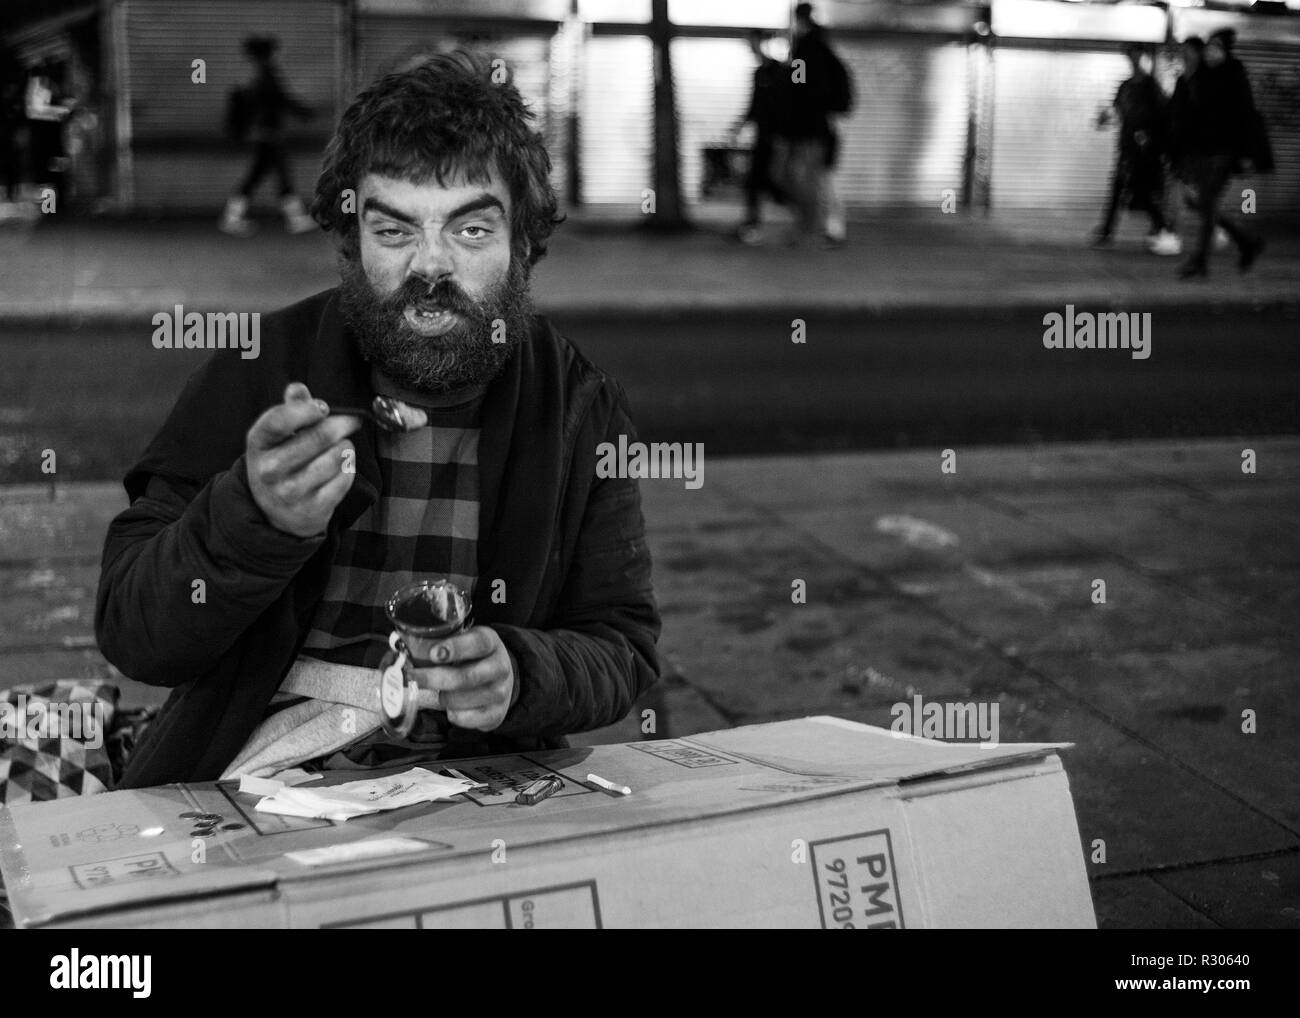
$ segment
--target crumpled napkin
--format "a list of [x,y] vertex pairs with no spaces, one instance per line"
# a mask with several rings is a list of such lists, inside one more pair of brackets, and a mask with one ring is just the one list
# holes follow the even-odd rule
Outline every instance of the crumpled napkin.
[[447,799],[475,787],[471,781],[451,778],[414,766],[407,771],[393,776],[355,781],[333,786],[316,788],[293,787],[278,781],[247,777],[241,778],[240,790],[264,795],[255,808],[259,811],[281,815],[339,821],[425,802]]

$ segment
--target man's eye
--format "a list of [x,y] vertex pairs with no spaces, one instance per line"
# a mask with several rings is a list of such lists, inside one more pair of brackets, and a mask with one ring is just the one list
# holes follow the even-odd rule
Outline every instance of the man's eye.
[[482,239],[491,233],[484,226],[472,225],[463,227],[460,231],[461,234],[472,240]]
[[386,239],[396,239],[405,236],[405,231],[398,228],[386,227],[374,231],[377,235]]

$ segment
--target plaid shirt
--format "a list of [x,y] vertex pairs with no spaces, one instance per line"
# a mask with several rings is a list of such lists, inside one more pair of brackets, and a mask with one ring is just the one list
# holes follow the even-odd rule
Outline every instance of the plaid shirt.
[[476,579],[479,505],[478,455],[480,399],[450,408],[428,408],[431,426],[407,433],[378,435],[377,449],[382,482],[379,500],[343,532],[328,583],[300,653],[330,662],[377,668],[386,650],[392,626],[385,613],[386,600],[398,589],[419,579],[445,577],[471,594]]

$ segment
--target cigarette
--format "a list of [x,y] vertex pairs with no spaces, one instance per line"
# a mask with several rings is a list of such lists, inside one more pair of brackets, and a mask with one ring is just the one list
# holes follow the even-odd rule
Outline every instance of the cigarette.
[[588,782],[596,785],[601,788],[614,793],[625,796],[632,794],[632,790],[629,787],[611,782],[594,774],[588,773],[587,778]]

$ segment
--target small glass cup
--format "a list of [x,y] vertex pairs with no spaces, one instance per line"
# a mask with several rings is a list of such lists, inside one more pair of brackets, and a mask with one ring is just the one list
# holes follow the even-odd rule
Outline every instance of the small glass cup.
[[405,738],[413,729],[417,714],[416,699],[419,688],[410,670],[431,665],[433,648],[441,641],[471,627],[471,598],[447,579],[434,579],[415,582],[396,591],[386,603],[386,613],[394,628],[389,638],[389,648],[380,663],[379,694],[381,719],[384,731],[392,738]]

